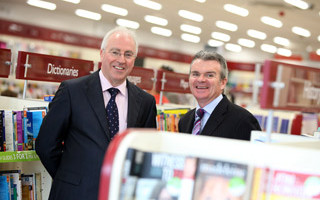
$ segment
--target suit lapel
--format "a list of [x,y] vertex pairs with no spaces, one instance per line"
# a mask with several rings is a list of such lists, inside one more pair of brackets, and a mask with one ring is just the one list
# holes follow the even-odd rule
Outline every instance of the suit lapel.
[[106,134],[105,135],[110,139],[108,132],[107,123],[106,117],[107,118],[105,109],[101,85],[99,75],[99,70],[95,72],[90,76],[86,86],[87,86],[86,91],[88,99],[89,102],[91,107],[95,113],[101,126]]
[[141,104],[141,98],[140,91],[137,90],[131,82],[127,81],[128,95],[128,108],[127,123],[127,127],[133,127],[136,125],[138,118],[139,111],[141,106],[144,106],[142,105]]
[[201,135],[216,136],[215,132],[214,134],[216,128],[221,124],[224,119],[224,114],[227,110],[228,105],[228,101],[226,98],[226,96],[223,96],[223,98],[219,103],[212,113],[207,122],[202,132],[201,131]]
[[191,112],[191,116],[188,122],[187,123],[186,128],[186,132],[188,133],[192,133],[193,128],[195,120],[195,113],[196,109],[193,109]]

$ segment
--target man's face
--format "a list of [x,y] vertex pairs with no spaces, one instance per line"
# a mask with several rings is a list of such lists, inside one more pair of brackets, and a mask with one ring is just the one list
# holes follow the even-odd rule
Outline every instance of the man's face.
[[221,68],[220,64],[214,60],[207,60],[195,59],[191,66],[189,81],[190,89],[192,93],[198,102],[200,107],[204,107],[221,94],[227,83],[227,78],[221,80],[220,76]]
[[100,56],[102,65],[101,68],[103,74],[110,82],[113,86],[117,86],[124,82],[126,78],[131,72],[134,66],[135,56],[136,52],[136,48],[134,39],[129,35],[125,33],[120,32],[116,32],[110,36],[108,40],[107,45],[104,50],[100,50]]

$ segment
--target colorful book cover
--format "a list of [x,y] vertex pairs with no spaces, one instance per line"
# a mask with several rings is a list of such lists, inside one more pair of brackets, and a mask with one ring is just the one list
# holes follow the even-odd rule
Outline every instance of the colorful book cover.
[[0,174],[3,175],[8,176],[10,179],[10,192],[11,200],[20,200],[22,199],[21,186],[21,171],[19,170],[9,170],[7,171],[0,171]]
[[0,199],[3,200],[10,200],[10,194],[9,181],[9,177],[5,175],[0,175]]
[[201,200],[214,199],[228,199],[241,200],[245,199],[246,193],[248,189],[247,178],[248,170],[248,166],[246,165],[229,162],[220,161],[216,160],[204,159],[200,158],[198,162],[193,199]]
[[5,151],[4,146],[4,141],[5,139],[4,136],[5,138],[4,133],[4,129],[3,131],[4,127],[4,118],[3,120],[4,114],[4,110],[0,110],[0,152],[3,151]]
[[276,200],[316,200],[320,200],[320,174],[312,174],[292,172],[280,170],[273,170],[261,168],[256,168],[254,172],[252,188],[251,196],[251,200],[265,200],[269,199]]
[[34,189],[34,174],[21,174],[22,193],[22,199],[25,200],[35,200],[34,195],[35,190]]

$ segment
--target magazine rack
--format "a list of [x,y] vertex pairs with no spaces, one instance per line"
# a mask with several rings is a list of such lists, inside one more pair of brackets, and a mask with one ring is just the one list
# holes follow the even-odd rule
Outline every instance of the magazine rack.
[[[296,173],[315,174],[319,179],[320,175],[320,160],[318,159],[320,155],[320,141],[311,141],[306,145],[291,144],[292,143],[284,144],[279,143],[275,144],[260,144],[243,141],[204,136],[196,136],[188,134],[177,134],[145,129],[128,129],[117,135],[111,143],[105,155],[103,166],[102,165],[99,193],[99,200],[112,200],[119,199],[122,181],[122,172],[124,165],[127,150],[131,148],[146,152],[163,153],[201,158],[218,160],[248,165],[250,168],[261,167],[278,170],[291,171]],[[250,190],[244,199],[249,199]]]

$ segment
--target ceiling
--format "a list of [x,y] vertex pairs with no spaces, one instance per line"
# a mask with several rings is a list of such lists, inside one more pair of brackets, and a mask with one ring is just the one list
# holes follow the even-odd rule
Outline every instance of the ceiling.
[[[182,23],[201,27],[202,31],[200,35],[200,43],[206,44],[210,38],[213,31],[223,32],[231,36],[229,43],[237,44],[237,40],[240,38],[250,39],[256,42],[254,50],[260,50],[260,45],[264,43],[279,47],[283,47],[273,42],[273,38],[277,36],[283,37],[290,40],[290,46],[284,48],[290,49],[294,54],[302,55],[309,51],[315,51],[320,48],[320,42],[318,38],[320,34],[320,0],[304,0],[312,6],[306,10],[302,10],[286,3],[282,0],[208,0],[204,3],[200,3],[194,0],[152,0],[163,5],[161,10],[154,10],[134,4],[132,0],[83,0],[78,4],[74,4],[58,0],[46,0],[56,4],[57,8],[54,12],[62,12],[66,14],[74,15],[75,9],[79,8],[102,14],[102,23],[115,24],[116,18],[123,18],[139,22],[140,25],[139,30],[150,32],[151,27],[156,26],[143,20],[145,15],[152,15],[164,18],[168,20],[168,26],[162,27],[172,30],[172,37],[176,38],[181,41],[180,36],[183,32],[179,29]],[[249,9],[249,14],[246,18],[228,12],[223,9],[225,2]],[[102,11],[100,7],[104,3],[128,9],[128,15],[124,17]],[[178,15],[178,11],[182,9],[187,10],[204,15],[203,22],[197,22],[185,19]],[[276,28],[265,24],[260,21],[261,16],[267,16],[283,21],[283,28]],[[216,27],[215,23],[218,19],[238,25],[238,30],[234,32],[224,30]],[[246,33],[248,29],[254,29],[267,33],[267,38],[263,41],[249,37]],[[311,31],[311,37],[306,37],[295,35],[291,30],[293,26],[298,26]],[[4,2],[11,3],[23,4],[27,7],[26,0],[0,0]],[[154,35],[155,39],[163,36]],[[244,50],[248,47],[242,47]]]

